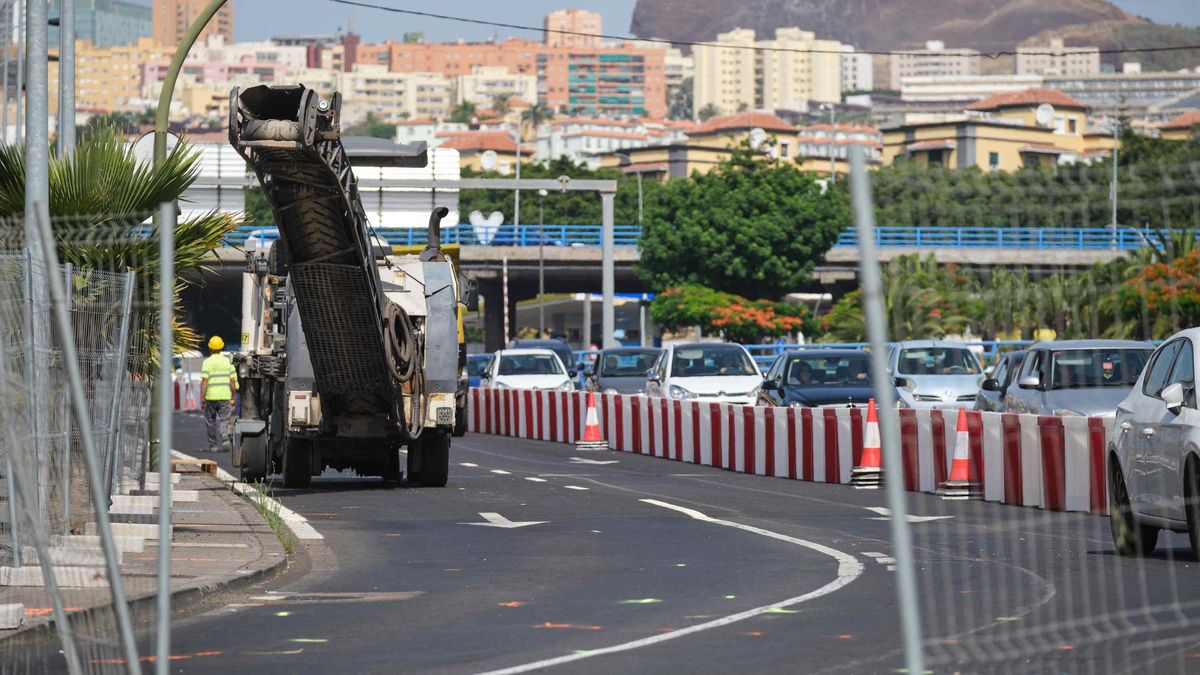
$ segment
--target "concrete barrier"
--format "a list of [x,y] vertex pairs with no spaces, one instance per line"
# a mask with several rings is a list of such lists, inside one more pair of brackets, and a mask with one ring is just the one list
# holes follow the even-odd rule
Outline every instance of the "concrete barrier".
[[[849,484],[852,468],[859,462],[863,448],[865,410],[844,408],[805,409],[738,406],[720,403],[606,394],[595,394],[600,424],[610,449],[759,475],[819,482]],[[1112,419],[967,412],[971,481],[980,483],[984,500],[1054,510],[1107,513],[1105,448]],[[580,437],[586,410],[584,393],[499,389],[473,389],[470,394],[469,431],[570,444]],[[958,410],[901,410],[899,418],[904,484],[907,490],[931,493],[946,479],[953,456]]]

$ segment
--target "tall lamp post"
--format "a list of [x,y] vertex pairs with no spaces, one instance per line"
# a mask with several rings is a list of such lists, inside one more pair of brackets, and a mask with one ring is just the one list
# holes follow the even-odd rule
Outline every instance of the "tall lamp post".
[[836,129],[836,105],[831,103],[824,103],[819,106],[819,110],[828,110],[830,117],[830,170],[831,174],[830,178],[832,183],[836,183],[837,179],[836,164],[836,152],[837,148]]
[[544,189],[538,190],[540,216],[539,220],[538,241],[539,258],[538,263],[539,333],[539,338],[546,338],[545,322],[544,247],[544,204],[548,191]]

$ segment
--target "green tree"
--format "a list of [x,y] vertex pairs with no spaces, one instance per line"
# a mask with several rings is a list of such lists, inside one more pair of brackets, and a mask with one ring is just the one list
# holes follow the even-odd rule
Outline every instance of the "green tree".
[[343,133],[349,136],[367,136],[391,140],[396,138],[396,124],[387,123],[377,118],[373,112],[368,112],[364,121],[359,124],[353,125],[346,128]]
[[657,295],[650,305],[650,316],[662,327],[672,332],[698,325],[707,335],[723,335],[727,340],[750,344],[795,333],[803,328],[809,312],[807,306],[767,301],[754,301],[731,294],[696,285],[668,289]]
[[636,272],[656,291],[675,286],[697,284],[751,298],[776,298],[798,289],[810,280],[810,272],[850,222],[849,202],[842,186],[828,189],[790,165],[776,165],[759,158],[746,145],[734,151],[730,159],[710,173],[670,182],[646,209],[646,221],[641,242],[641,258]]
[[705,122],[714,117],[720,115],[720,110],[713,104],[709,103],[699,110],[696,117],[702,122]]
[[678,91],[674,93],[669,102],[668,118],[675,120],[690,120],[693,118],[694,100],[694,79],[690,77],[684,78]]
[[475,104],[468,101],[464,101],[454,108],[447,120],[452,123],[469,124],[474,120],[476,113],[476,108]]

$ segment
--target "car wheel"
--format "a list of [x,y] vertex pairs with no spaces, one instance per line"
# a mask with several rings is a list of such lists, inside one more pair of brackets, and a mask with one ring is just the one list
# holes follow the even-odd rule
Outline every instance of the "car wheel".
[[1185,472],[1184,497],[1188,534],[1194,555],[1200,559],[1200,473],[1197,469],[1198,460],[1193,456],[1188,459]]
[[1115,462],[1111,469],[1110,514],[1110,525],[1114,546],[1121,556],[1138,556],[1150,554],[1156,546],[1160,528],[1138,523],[1136,515],[1133,510],[1122,474]]

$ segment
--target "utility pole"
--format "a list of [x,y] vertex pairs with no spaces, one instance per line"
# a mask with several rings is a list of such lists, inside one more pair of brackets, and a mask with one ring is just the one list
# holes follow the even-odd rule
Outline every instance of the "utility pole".
[[1118,225],[1118,195],[1119,189],[1118,166],[1118,155],[1120,120],[1118,116],[1114,118],[1111,181],[1110,187],[1111,217],[1110,227],[1111,231],[1111,247],[1114,251],[1117,247]]
[[17,47],[16,96],[15,122],[16,126],[15,135],[16,143],[21,144],[25,135],[25,126],[22,112],[25,84],[25,57],[24,59],[26,40],[25,31],[22,27],[23,23],[27,24],[27,20],[24,16],[25,6],[24,0],[17,0],[17,11],[16,9],[18,43]]
[[75,37],[75,0],[61,0],[60,13],[59,40],[60,45],[59,58],[59,117],[57,139],[58,157],[63,158],[72,155],[75,147]]
[[546,338],[545,323],[545,308],[544,245],[544,204],[545,198],[548,194],[548,190],[540,189],[538,192],[540,204],[540,215],[538,237],[539,261],[538,265],[539,303],[539,338]]
[[14,7],[11,0],[5,0],[0,6],[0,10],[4,15],[4,24],[6,31],[3,40],[4,53],[2,58],[3,62],[2,84],[3,90],[3,108],[0,112],[0,126],[3,130],[3,142],[8,144],[8,107],[10,102],[9,93],[9,69],[10,64],[9,57],[11,49],[13,28],[9,21],[14,12]]

